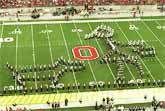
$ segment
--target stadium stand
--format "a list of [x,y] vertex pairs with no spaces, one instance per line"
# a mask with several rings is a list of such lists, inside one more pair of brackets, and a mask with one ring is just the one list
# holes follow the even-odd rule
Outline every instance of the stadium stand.
[[[2,0],[0,3],[0,8],[11,8],[28,7],[39,7],[56,6],[65,6],[69,3],[68,2],[67,0]],[[78,5],[82,5],[86,3],[87,2],[88,4],[99,5],[106,5],[110,4],[127,5],[139,4],[143,5],[148,4],[157,4],[155,3],[164,4],[165,2],[165,0],[87,0],[89,1],[83,0],[72,0],[71,3],[76,6]]]

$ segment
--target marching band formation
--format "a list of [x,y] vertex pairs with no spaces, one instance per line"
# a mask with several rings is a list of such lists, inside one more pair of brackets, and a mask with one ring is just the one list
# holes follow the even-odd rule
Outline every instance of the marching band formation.
[[[66,72],[76,72],[85,70],[85,65],[83,61],[76,61],[78,60],[72,61],[70,60],[66,61],[63,57],[59,57],[53,64],[45,65],[40,65],[25,67],[20,67],[20,70],[16,69],[15,67],[8,63],[6,63],[6,67],[12,72],[12,76],[13,78],[16,82],[18,86],[22,87],[24,88],[20,91],[25,90],[23,91],[27,92],[27,88],[26,83],[28,81],[34,81],[32,82],[39,81],[44,81],[48,80],[51,81],[51,85],[48,85],[47,83],[46,89],[49,90],[50,88],[53,89],[64,89],[65,85],[63,83],[59,83],[59,80],[63,77]],[[40,72],[46,72],[55,71],[53,70],[58,70],[57,72],[52,75],[48,74],[49,75],[41,75],[43,76],[35,75],[37,76],[33,75],[31,78],[29,75],[29,73]],[[42,91],[43,91],[43,85],[41,85],[39,89]],[[32,92],[33,91],[33,87],[30,87],[30,91]],[[69,83],[68,86],[69,87],[70,87]],[[77,86],[75,85],[74,85],[75,87]],[[4,90],[5,92],[5,89]]]
[[145,41],[143,40],[131,40],[126,43],[122,43],[121,41],[114,40],[113,37],[114,33],[114,29],[113,29],[109,26],[104,25],[100,25],[93,31],[89,34],[87,34],[85,35],[85,39],[98,38],[102,38],[105,42],[105,43],[109,48],[108,52],[100,59],[100,63],[103,64],[116,64],[117,66],[116,73],[117,71],[116,77],[116,81],[119,85],[125,83],[124,79],[126,78],[125,74],[124,73],[126,68],[125,68],[127,64],[131,64],[135,67],[141,78],[143,78],[144,72],[143,67],[139,59],[139,58],[148,57],[154,57],[156,54],[155,48],[154,47],[146,46]]
[[[144,85],[144,81],[142,81],[145,73],[143,69],[143,67],[141,63],[140,58],[149,57],[154,57],[156,54],[155,48],[150,46],[146,46],[145,41],[141,40],[131,40],[125,43],[113,39],[114,33],[114,29],[113,29],[109,26],[103,25],[99,25],[101,26],[96,27],[96,29],[89,34],[85,34],[85,40],[95,38],[99,39],[104,40],[105,44],[108,48],[109,49],[99,61],[100,64],[114,64],[117,66],[116,69],[116,79],[113,83],[109,81],[110,82],[100,81],[90,81],[88,84],[84,83],[79,83],[67,84],[61,83],[59,82],[66,72],[76,72],[83,71],[86,69],[84,61],[80,61],[74,60],[75,61],[67,60],[66,60],[62,57],[58,58],[53,64],[28,66],[24,66],[17,68],[7,62],[6,64],[6,68],[12,73],[13,80],[15,80],[16,84],[21,87],[20,90],[21,92],[26,93],[28,92],[27,86],[27,82],[29,81],[33,82],[40,81],[50,81],[51,84],[47,84],[46,87],[41,84],[37,89],[31,86],[30,88],[30,92],[33,92],[33,90],[37,91],[40,89],[41,93],[44,89],[45,87],[46,91],[57,89],[68,89],[68,90],[82,87],[83,88],[95,89],[98,87],[103,87],[103,89],[106,85],[109,89],[113,84],[114,87],[119,86],[120,88],[126,86],[124,85],[130,86],[130,84],[135,84],[139,83]],[[134,66],[137,71],[139,75],[140,79],[136,80],[129,80],[127,81],[125,80],[126,76],[125,72],[126,70],[126,64],[130,64]],[[165,84],[165,81],[156,81],[152,83],[161,85]],[[39,75],[37,74],[41,72],[46,72],[44,73],[50,72],[47,74]],[[29,76],[30,73],[38,73],[31,76]],[[4,89],[5,94],[7,90],[6,88],[5,88]],[[147,83],[149,86],[151,81]],[[49,74],[52,73],[54,74]]]

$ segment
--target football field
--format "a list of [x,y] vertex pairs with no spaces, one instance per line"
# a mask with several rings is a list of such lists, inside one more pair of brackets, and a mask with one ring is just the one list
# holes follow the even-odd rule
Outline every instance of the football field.
[[[104,25],[109,26],[114,29],[114,34],[113,39],[125,43],[135,40],[143,40],[146,46],[150,46],[155,48],[156,52],[156,56],[152,57],[139,57],[140,62],[142,65],[144,72],[143,79],[139,74],[134,66],[130,64],[125,63],[125,68],[124,72],[125,78],[126,83],[132,80],[142,80],[146,82],[150,80],[151,82],[156,81],[155,85],[141,85],[137,83],[133,86],[128,87],[124,87],[124,89],[131,88],[139,88],[154,87],[158,87],[157,81],[161,81],[165,80],[165,51],[164,53],[165,45],[165,20],[159,20],[146,20],[130,21],[132,20],[125,21],[105,22],[104,20],[96,22],[92,22],[88,21],[80,23],[77,22],[65,23],[60,22],[51,24],[51,20],[49,23],[41,24],[39,22],[36,24],[31,24],[30,22],[25,24],[0,24],[0,36],[1,40],[0,45],[0,89],[1,93],[5,94],[9,95],[22,94],[19,90],[18,83],[13,77],[13,73],[6,67],[6,63],[10,64],[18,71],[26,67],[28,71],[29,68],[34,66],[38,67],[46,65],[47,66],[56,62],[59,58],[63,58],[67,61],[73,61],[77,60],[74,55],[73,49],[77,47],[84,46],[89,46],[94,48],[97,52],[98,58],[91,60],[84,60],[85,70],[77,71],[68,71],[60,78],[59,83],[63,83],[65,87],[66,86],[76,86],[70,88],[69,91],[72,92],[89,91],[93,90],[97,91],[102,90],[107,90],[118,89],[118,86],[114,87],[99,87],[98,84],[99,81],[104,82],[105,84],[109,83],[113,84],[117,77],[116,64],[100,64],[99,60],[108,52],[108,47],[102,39],[90,39],[86,40],[84,39],[85,35],[91,32],[99,25]],[[58,68],[54,70],[38,71],[33,71],[19,74],[25,77],[25,87],[28,93],[52,93],[52,90],[46,90],[52,84],[52,80],[48,78],[50,78],[57,74],[61,70]],[[90,88],[82,88],[81,86],[85,84],[87,85],[91,82],[95,82],[96,86],[94,89]],[[80,56],[91,56],[89,50],[82,50]],[[53,92],[67,92],[68,90],[66,87],[65,89],[53,90]],[[44,89],[41,91],[36,91],[33,89],[38,89],[42,87]],[[130,26],[134,26],[136,29],[130,29]],[[17,89],[18,91],[12,91],[13,88]],[[42,79],[44,75],[46,79]],[[34,90],[30,92],[31,88]],[[64,67],[63,65],[58,67]],[[4,88],[6,92],[4,93]],[[80,84],[80,88],[78,87]]]

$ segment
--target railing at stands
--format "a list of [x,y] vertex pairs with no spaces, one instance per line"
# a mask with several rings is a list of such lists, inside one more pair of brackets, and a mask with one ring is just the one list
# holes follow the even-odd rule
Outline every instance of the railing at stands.
[[[142,7],[141,5],[139,10],[136,9],[137,6],[131,5],[133,6],[114,6],[108,7],[110,6],[104,6],[104,8],[102,11],[102,7],[98,6],[94,6],[95,10],[89,11],[85,11],[84,12],[83,7],[77,7],[76,10],[80,10],[78,11],[80,12],[69,15],[69,20],[80,19],[97,19],[116,18],[120,18],[125,17],[130,18],[145,17],[152,18],[158,16],[161,18],[165,17],[165,12],[159,9],[158,10],[156,5],[145,6],[144,4]],[[15,8],[16,9],[6,9],[0,12],[0,21],[24,21],[43,20],[65,20],[66,16],[67,15],[59,12],[64,12],[64,8],[60,7],[59,7],[57,11],[57,8],[44,7],[37,10],[39,10],[36,15],[40,14],[41,15],[36,18],[32,18],[32,12],[34,9],[35,8],[30,8],[20,9],[19,13],[18,12],[19,9]],[[113,10],[110,10],[111,9]]]

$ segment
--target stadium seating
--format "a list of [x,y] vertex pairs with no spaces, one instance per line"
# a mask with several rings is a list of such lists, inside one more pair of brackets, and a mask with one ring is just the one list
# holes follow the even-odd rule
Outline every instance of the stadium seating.
[[[68,0],[25,0],[27,1],[23,0],[2,0],[0,3],[0,8],[10,8],[27,7],[33,7],[54,6],[65,6],[67,4]],[[89,4],[100,5],[117,4],[125,5],[142,4],[150,4],[161,3],[159,4],[165,3],[165,0],[88,0],[88,2]],[[72,4],[77,6],[78,5],[82,5],[87,1],[85,0],[72,0]]]

